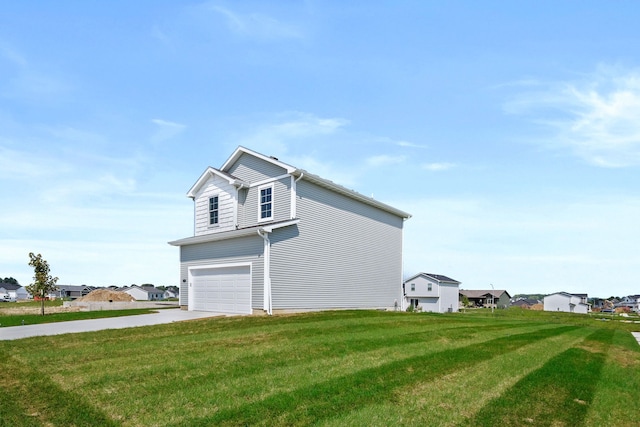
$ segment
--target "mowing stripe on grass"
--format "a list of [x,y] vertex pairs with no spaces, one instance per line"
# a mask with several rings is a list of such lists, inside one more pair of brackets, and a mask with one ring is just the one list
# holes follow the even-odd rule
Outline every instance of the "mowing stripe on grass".
[[[106,427],[118,425],[105,414],[94,407],[80,395],[62,389],[51,380],[46,374],[40,373],[2,351],[0,357],[10,369],[0,369],[0,382],[3,386],[0,390],[0,425],[15,426],[45,425],[68,426],[102,426]],[[17,401],[11,396],[23,396],[22,401]]]
[[415,382],[420,378],[440,376],[514,350],[525,345],[576,329],[575,325],[541,330],[494,339],[478,344],[428,355],[421,355],[391,362],[378,367],[361,370],[350,375],[332,379],[324,382],[283,393],[272,395],[263,400],[220,411],[209,417],[194,417],[182,422],[192,426],[224,425],[295,424],[306,424],[329,418],[340,412],[349,411],[377,401],[384,395],[392,397],[393,390]]
[[551,359],[541,368],[523,378],[500,397],[489,402],[467,425],[474,426],[519,426],[524,424],[539,425],[583,425],[589,406],[592,402],[602,368],[605,362],[607,350],[615,331],[611,330],[598,330],[587,337],[579,347],[573,347]]
[[333,418],[320,424],[327,427],[385,425],[454,426],[472,417],[491,400],[498,397],[525,376],[544,365],[548,360],[582,341],[591,331],[584,328],[580,328],[569,332],[523,346],[512,352],[502,354],[468,367],[440,376],[421,378],[418,382],[394,390],[394,399],[384,402],[376,402],[347,413],[339,413]]

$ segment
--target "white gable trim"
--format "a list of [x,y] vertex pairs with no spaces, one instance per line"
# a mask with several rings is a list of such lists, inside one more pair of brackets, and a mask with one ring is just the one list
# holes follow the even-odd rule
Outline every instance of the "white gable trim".
[[229,183],[237,188],[247,186],[247,184],[240,180],[232,177],[227,174],[220,171],[209,166],[205,171],[187,193],[187,196],[191,198],[195,198],[198,191],[207,181],[210,177],[217,176],[223,179]]

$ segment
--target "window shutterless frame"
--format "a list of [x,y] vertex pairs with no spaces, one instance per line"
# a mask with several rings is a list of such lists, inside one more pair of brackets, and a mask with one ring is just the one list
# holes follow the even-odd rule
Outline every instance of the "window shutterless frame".
[[209,198],[209,224],[210,226],[219,224],[219,197],[217,196],[213,196]]
[[274,204],[273,197],[274,187],[272,183],[267,185],[261,186],[258,189],[259,193],[258,220],[259,222],[263,221],[272,220],[274,216]]

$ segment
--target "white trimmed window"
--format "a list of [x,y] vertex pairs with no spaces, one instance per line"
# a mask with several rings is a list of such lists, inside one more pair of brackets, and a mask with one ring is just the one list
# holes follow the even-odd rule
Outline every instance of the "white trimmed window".
[[209,225],[217,225],[219,222],[219,198],[218,196],[214,196],[209,198]]
[[432,291],[432,285],[430,282],[428,285],[428,291]]
[[413,282],[411,285],[411,291],[415,291],[415,285]]
[[259,187],[259,207],[258,220],[261,221],[269,220],[273,219],[273,184]]

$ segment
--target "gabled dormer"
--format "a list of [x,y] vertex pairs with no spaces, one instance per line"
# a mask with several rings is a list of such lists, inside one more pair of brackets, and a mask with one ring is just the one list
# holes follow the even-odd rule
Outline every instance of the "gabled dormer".
[[209,167],[205,171],[186,195],[194,200],[194,235],[200,235],[233,230],[237,228],[238,220],[238,195],[240,189],[248,187],[243,181],[225,172]]
[[186,195],[194,200],[194,236],[235,230],[287,220],[295,218],[295,178],[293,174],[297,169],[274,158],[265,156],[239,146],[220,169],[208,167]]

